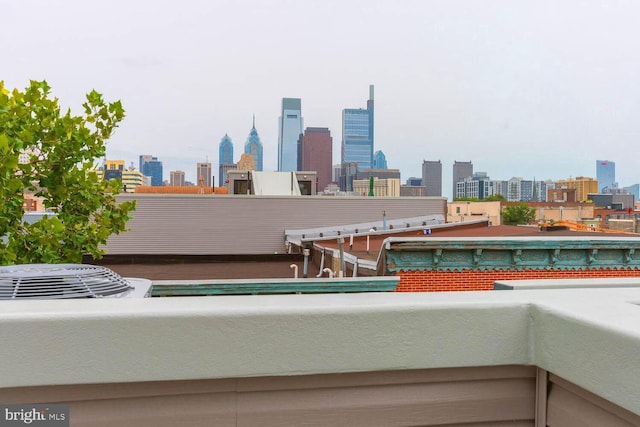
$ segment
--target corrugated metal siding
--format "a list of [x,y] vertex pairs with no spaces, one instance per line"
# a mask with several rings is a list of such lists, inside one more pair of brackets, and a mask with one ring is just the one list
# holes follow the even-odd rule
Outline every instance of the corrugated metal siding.
[[5,403],[70,402],[72,425],[99,427],[122,426],[256,426],[448,426],[472,427],[477,426],[534,427],[535,367],[521,366],[497,367],[458,368],[277,377],[263,377],[211,380],[65,386],[50,386],[0,390],[0,400]]
[[547,406],[547,427],[577,427],[588,426],[625,427],[640,426],[640,416],[633,413],[557,376],[549,374],[549,390]]
[[111,237],[106,246],[107,254],[166,254],[199,255],[267,254],[284,252],[284,230],[340,225],[381,220],[384,210],[387,220],[427,215],[444,214],[446,210],[446,200],[442,198],[420,198],[312,197],[289,197],[151,194],[121,195],[118,200],[137,200],[137,208],[128,224],[130,231]]

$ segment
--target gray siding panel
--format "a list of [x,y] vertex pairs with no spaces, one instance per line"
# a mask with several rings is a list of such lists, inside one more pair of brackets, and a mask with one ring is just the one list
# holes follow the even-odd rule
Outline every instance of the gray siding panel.
[[547,427],[554,427],[604,426],[609,427],[627,427],[640,426],[640,416],[629,411],[555,375],[549,374],[549,392],[547,406]]
[[422,198],[312,197],[287,197],[153,194],[119,195],[119,200],[137,200],[137,208],[128,224],[129,231],[110,238],[106,246],[107,253],[115,255],[134,254],[218,255],[283,253],[285,249],[284,229],[299,229],[341,225],[382,220],[383,211],[388,220],[428,215],[444,215],[446,208],[446,198]]
[[277,377],[245,378],[214,380],[153,382],[125,384],[102,384],[67,386],[47,386],[0,390],[0,401],[5,403],[68,402],[71,407],[71,425],[100,427],[115,426],[245,426],[392,426],[534,427],[535,368],[526,366],[504,366],[497,367],[458,368]]

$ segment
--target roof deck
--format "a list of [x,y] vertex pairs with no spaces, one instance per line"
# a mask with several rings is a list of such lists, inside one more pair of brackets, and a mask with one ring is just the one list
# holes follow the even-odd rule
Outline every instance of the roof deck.
[[[193,425],[210,425],[216,419],[223,425],[295,424],[302,419],[315,425],[433,424],[434,419],[450,423],[485,422],[491,425],[564,425],[568,412],[588,414],[573,403],[577,394],[621,422],[600,425],[640,425],[640,305],[640,288],[604,288],[452,293],[390,293],[240,296],[125,300],[14,301],[3,303],[0,320],[0,402],[59,401],[71,402],[71,415],[92,425],[174,425],[178,421]],[[134,402],[144,402],[148,410],[135,409]],[[470,421],[460,419],[461,414],[472,414]],[[456,402],[447,413],[446,402]]]

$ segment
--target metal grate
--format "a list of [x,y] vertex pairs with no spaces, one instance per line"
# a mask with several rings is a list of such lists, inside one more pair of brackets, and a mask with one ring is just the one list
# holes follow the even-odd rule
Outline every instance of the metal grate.
[[58,299],[81,298],[95,298],[111,296],[119,296],[134,289],[129,282],[108,268],[98,266],[79,264],[24,264],[0,267],[0,300],[17,299]]

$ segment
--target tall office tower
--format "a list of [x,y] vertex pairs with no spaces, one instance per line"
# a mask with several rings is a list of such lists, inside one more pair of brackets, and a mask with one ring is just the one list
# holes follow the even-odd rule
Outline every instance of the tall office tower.
[[212,167],[210,162],[198,162],[197,165],[197,185],[203,187],[212,187]]
[[380,150],[379,150],[374,153],[373,162],[373,169],[388,169],[386,158],[385,154]]
[[298,142],[300,134],[303,132],[303,119],[301,115],[301,99],[297,98],[282,98],[282,112],[279,118],[278,151],[278,171],[296,171],[298,166]]
[[253,156],[255,168],[256,171],[263,171],[263,146],[261,142],[260,138],[255,127],[255,115],[253,121],[253,125],[249,135],[245,144],[244,151],[245,154],[250,154]]
[[317,171],[317,187],[318,191],[323,191],[332,180],[332,138],[328,128],[309,127],[305,129],[304,135],[301,136],[301,171]]
[[185,172],[180,170],[173,170],[175,171],[170,171],[170,186],[185,186]]
[[140,170],[144,176],[147,176],[151,178],[150,182],[151,186],[163,186],[163,167],[162,162],[155,157],[151,155],[140,155]]
[[356,162],[358,166],[358,170],[370,169],[373,165],[374,131],[374,86],[370,84],[369,91],[369,98],[366,109],[344,109],[342,117],[342,156],[341,161],[343,164]]
[[454,198],[456,194],[457,182],[473,176],[473,165],[471,161],[467,162],[462,162],[454,161],[453,168],[453,191],[452,195]]
[[606,160],[596,160],[596,178],[598,182],[598,193],[602,193],[608,190],[611,190],[617,187],[617,184],[615,180],[615,162],[610,161]]
[[226,134],[221,140],[219,144],[219,176],[218,174],[219,184],[221,186],[225,184],[227,180],[227,176],[226,171],[230,169],[229,165],[233,165],[234,163],[233,159],[234,155],[233,150],[233,144],[231,138]]
[[440,161],[428,161],[424,160],[422,166],[422,184],[425,188],[425,196],[433,196],[442,197],[442,165]]

